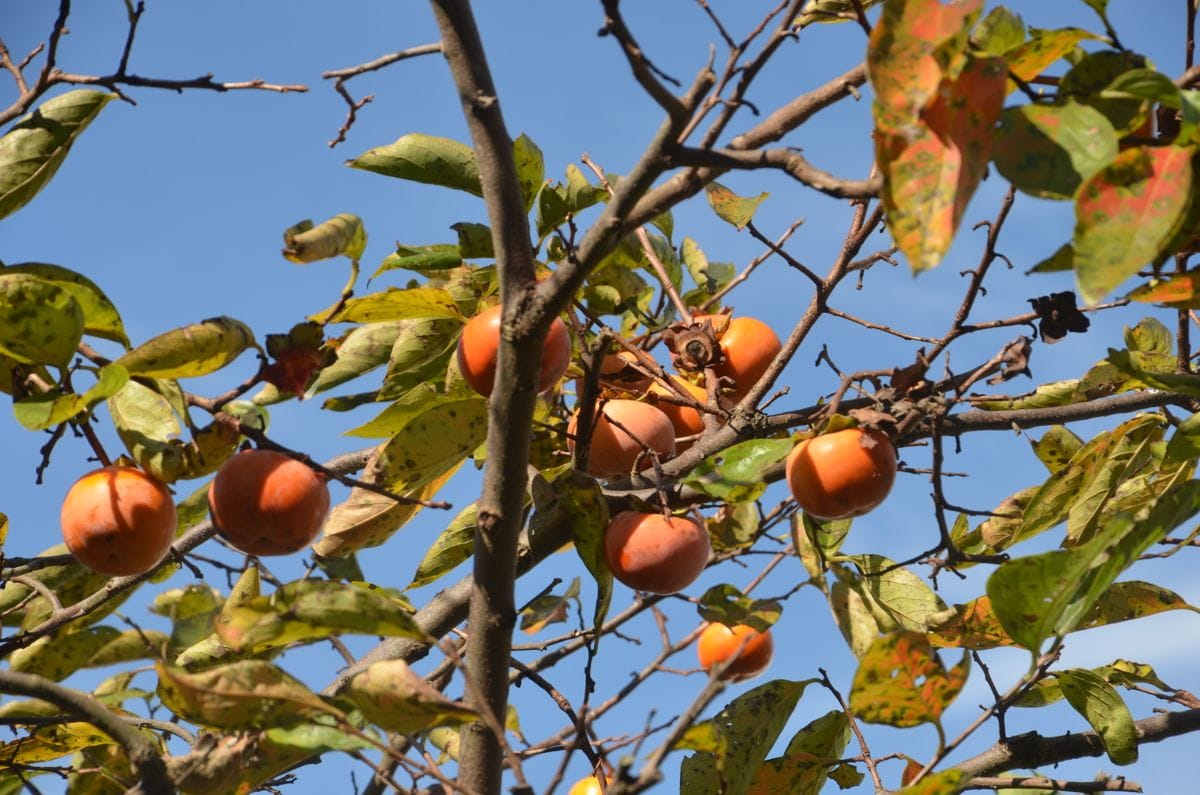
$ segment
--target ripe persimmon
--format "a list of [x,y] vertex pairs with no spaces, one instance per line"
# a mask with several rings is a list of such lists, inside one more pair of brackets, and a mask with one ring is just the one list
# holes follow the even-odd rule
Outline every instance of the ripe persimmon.
[[[641,455],[640,468],[644,469],[652,465],[650,455],[643,455],[643,443],[655,451],[662,461],[675,455],[675,430],[668,416],[655,406],[639,401],[616,399],[604,402],[602,411],[596,414],[585,471],[596,477],[613,477],[629,474]],[[577,411],[568,424],[568,448],[574,452],[574,436],[578,421]]]
[[787,459],[785,473],[791,491],[798,504],[811,516],[821,519],[839,519],[862,515],[876,507],[884,500],[892,488],[897,468],[895,449],[888,437],[879,431],[850,428],[801,441],[792,451]]
[[770,630],[761,632],[747,625],[738,624],[731,627],[718,622],[711,622],[703,630],[697,643],[697,653],[701,667],[710,671],[716,666],[733,658],[733,662],[721,673],[720,678],[727,681],[738,681],[756,676],[764,671],[770,663],[773,655],[773,640]]
[[98,573],[114,576],[141,574],[154,568],[166,555],[175,537],[177,517],[171,494],[165,485],[142,470],[129,466],[107,466],[85,474],[71,486],[61,506],[61,528],[68,550],[81,564]]
[[763,375],[774,358],[782,348],[782,344],[775,332],[766,324],[752,317],[741,316],[729,319],[724,329],[718,336],[718,342],[724,359],[715,369],[717,375],[731,379],[734,383],[731,396],[735,401],[744,396]]
[[[676,438],[676,454],[681,453],[692,445],[692,441],[678,442],[678,438],[694,436],[703,432],[704,428],[702,413],[695,408],[663,400],[659,400],[656,405],[666,415],[673,426]],[[693,384],[678,376],[672,376],[672,381],[701,404],[707,404],[707,394],[704,388]],[[655,381],[649,388],[650,393],[677,398],[678,394],[673,390]]]
[[295,552],[307,546],[319,531],[330,508],[330,494],[324,479],[302,462],[278,452],[259,449],[247,449],[232,457],[221,466],[209,488],[208,499],[211,516],[217,531],[236,549],[251,555],[280,555]]
[[612,518],[605,531],[604,546],[607,565],[617,580],[636,590],[659,594],[675,593],[691,584],[700,574],[707,563],[711,549],[707,530],[695,520],[683,517],[666,517],[660,514],[625,510]]
[[599,780],[595,775],[582,778],[574,784],[569,791],[567,795],[602,795],[603,790]]
[[[479,394],[489,397],[493,389],[499,349],[502,317],[502,310],[499,304],[480,313],[467,322],[458,341],[457,356],[459,368],[468,384]],[[571,344],[566,326],[560,318],[555,318],[550,327],[545,341],[537,387],[539,392],[544,392],[556,384],[566,372],[570,360]]]

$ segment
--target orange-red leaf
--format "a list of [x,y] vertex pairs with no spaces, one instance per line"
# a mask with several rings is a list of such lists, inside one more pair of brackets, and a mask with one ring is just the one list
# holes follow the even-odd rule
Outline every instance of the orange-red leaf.
[[882,17],[872,31],[867,56],[868,75],[877,96],[874,109],[877,130],[890,133],[903,133],[915,123],[920,112],[934,96],[946,73],[949,59],[964,49],[969,27],[982,7],[982,0],[967,0],[946,6],[937,0],[889,0],[884,6]]
[[1083,183],[1077,195],[1074,241],[1076,275],[1080,293],[1088,304],[1096,303],[1140,268],[1159,257],[1186,217],[1192,183],[1192,148],[1138,146],[1121,152],[1113,162]]
[[1162,304],[1173,308],[1184,309],[1193,309],[1200,308],[1200,270],[1192,270],[1182,274],[1168,276],[1162,279],[1155,279],[1136,289],[1128,295],[1129,299],[1141,302]]
[[[1041,74],[1043,70],[1074,49],[1080,40],[1095,39],[1096,36],[1085,30],[1074,28],[1064,29],[1039,31],[1026,42],[1005,56],[1011,73],[1022,81],[1028,82]],[[1009,81],[1008,91],[1016,90],[1017,86],[1015,82]]]
[[1011,645],[1015,643],[1002,628],[992,609],[990,598],[985,595],[965,604],[955,605],[955,616],[930,631],[930,639],[933,644],[942,647],[957,647],[979,650]]
[[916,272],[936,266],[948,249],[968,202],[983,177],[991,152],[994,128],[1003,102],[1006,71],[1001,58],[971,59],[956,80],[943,83],[932,103],[921,113],[921,124],[912,135],[888,133],[879,128],[876,133],[877,156],[884,179],[883,197],[890,232]]
[[850,699],[850,706],[855,715],[864,721],[906,728],[930,722],[937,723],[946,707],[955,699],[965,683],[969,667],[969,657],[965,654],[959,664],[947,671],[923,633],[900,631],[878,638],[861,661],[854,679]]

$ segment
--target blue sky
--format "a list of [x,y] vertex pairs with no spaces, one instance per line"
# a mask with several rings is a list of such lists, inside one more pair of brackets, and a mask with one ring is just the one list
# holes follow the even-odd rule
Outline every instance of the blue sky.
[[[350,82],[353,95],[375,94],[344,145],[328,148],[346,108],[319,73],[436,39],[428,8],[420,3],[225,2],[149,2],[130,63],[132,72],[181,79],[214,71],[217,79],[309,84],[309,94],[130,91],[139,106],[112,102],[78,143],[52,184],[27,207],[0,222],[0,260],[50,262],[85,272],[113,298],[134,341],[210,316],[228,314],[249,323],[261,339],[332,303],[347,276],[344,260],[297,266],[280,257],[282,231],[299,220],[350,212],[363,218],[369,237],[363,270],[369,273],[397,242],[413,245],[453,242],[451,223],[486,220],[481,202],[473,197],[348,169],[342,161],[411,131],[467,139],[452,83],[440,57],[419,58]],[[478,4],[477,13],[511,135],[526,132],[543,150],[550,179],[585,153],[609,171],[627,171],[662,118],[657,107],[638,90],[613,40],[595,35],[603,22],[598,3],[528,0]],[[846,284],[833,305],[918,334],[941,335],[964,284],[959,272],[976,265],[983,234],[968,227],[993,215],[1003,182],[993,174],[967,212],[961,237],[940,268],[915,279],[904,267],[872,269],[861,293]],[[90,467],[83,442],[68,438],[58,447],[44,485],[32,485],[43,439],[0,415],[0,508],[12,521],[6,554],[29,556],[58,541],[57,506],[70,483]],[[1026,299],[1072,286],[1067,275],[1025,277],[1023,271],[1054,251],[1071,234],[1071,207],[1020,196],[1000,248],[1017,267],[995,274],[973,317],[988,320],[1027,311]],[[1193,690],[1198,616],[1178,613],[1072,636],[1063,665],[1100,665],[1122,656],[1153,664],[1165,680]],[[798,216],[806,219],[789,244],[792,254],[822,273],[838,252],[849,215],[844,204],[800,188],[778,174],[735,174],[722,181],[740,194],[771,193],[755,220],[767,234],[777,234]],[[949,481],[952,503],[984,509],[1045,476],[1023,436],[998,431],[969,437],[946,467],[974,475]],[[835,386],[830,372],[812,366],[822,342],[845,371],[908,363],[916,346],[865,333],[835,318],[825,318],[781,379],[793,390],[776,408],[806,406]],[[851,24],[810,28],[763,74],[751,99],[765,110],[853,66],[864,54],[863,32]],[[814,588],[789,599],[779,626],[773,677],[807,678],[822,664],[846,691],[855,665]],[[685,84],[706,59],[715,32],[695,2],[630,3],[629,22],[655,64]],[[847,547],[903,558],[931,545],[935,535],[926,480],[909,474],[882,507],[857,523]],[[865,177],[871,154],[868,94],[824,113],[784,142],[842,176]],[[72,73],[104,73],[115,67],[125,33],[123,3],[77,3],[59,60]],[[1182,70],[1182,10],[1164,0],[1113,0],[1114,20],[1127,46],[1145,52],[1169,75]],[[360,446],[340,433],[374,416],[375,406],[344,415],[324,412],[315,400],[273,408],[271,436],[322,459]],[[1147,311],[1134,307],[1098,317],[1089,334],[1035,349],[1032,367],[1038,382],[1078,376]],[[732,296],[731,304],[786,334],[808,300],[808,282],[775,259]],[[427,511],[388,544],[359,556],[368,579],[401,588],[449,516]],[[676,240],[692,236],[711,259],[743,265],[762,250],[757,243],[715,218],[701,197],[676,210]],[[702,678],[664,675],[600,724],[602,738],[642,727],[651,705],[662,719],[680,711],[701,688]],[[1181,791],[1180,757],[1200,751],[1200,739],[1186,737],[1146,750],[1132,776],[1152,792]],[[620,686],[657,645],[656,630],[648,620],[629,629],[645,646],[610,640],[598,682],[601,700]],[[1,35],[18,57],[43,39],[56,4],[6,2],[0,12]],[[1098,26],[1082,2],[1013,3],[1034,27]],[[527,737],[539,739],[563,726],[562,717],[544,695],[528,687],[513,692]],[[284,657],[284,667],[319,689],[340,662],[325,645]],[[1010,732],[1082,730],[1082,719],[1063,708],[1011,716]],[[934,747],[931,728],[902,733],[880,728],[870,734],[875,753],[899,749],[923,758]],[[1200,589],[1181,555],[1139,573],[1199,603]],[[957,371],[987,359],[1018,332],[1008,329],[954,346],[950,363]],[[345,786],[351,764],[331,753],[322,765],[303,769],[297,791]],[[518,603],[563,575],[587,577],[573,556],[560,556],[522,581]],[[951,735],[972,719],[987,692],[977,669],[947,723]],[[190,388],[215,393],[253,372],[248,357]],[[826,693],[808,693],[782,738],[833,706]],[[794,559],[771,574],[758,593],[780,595],[805,575]],[[984,571],[965,580],[940,579],[946,601],[964,601],[982,592]],[[719,582],[747,583],[757,570],[728,567],[707,574],[689,593]],[[459,507],[473,499],[479,475],[468,471],[442,495]],[[1010,682],[1026,667],[1023,653],[1001,653],[992,673]],[[580,659],[553,671],[565,694],[578,698]],[[677,635],[696,621],[693,607],[676,599],[667,608]],[[735,30],[746,30],[750,13],[740,3],[713,4]],[[1107,760],[1087,760],[1062,766],[1055,775],[1090,778]],[[267,564],[284,580],[303,572],[302,555]],[[529,776],[544,782],[557,760],[530,761]],[[927,447],[901,453],[913,467],[929,466]],[[160,629],[136,598],[123,612]],[[1154,703],[1130,697],[1136,717],[1148,715]],[[567,781],[585,774],[583,758],[576,754]],[[14,87],[0,78],[0,105],[10,102]],[[677,753],[661,791],[674,790]],[[378,279],[378,287],[403,283],[395,271]],[[373,640],[350,639],[354,651],[365,652]],[[1075,430],[1085,438],[1105,426],[1095,423]],[[893,785],[900,769],[894,761],[883,768]],[[687,651],[674,661],[680,668],[694,665]],[[632,595],[618,586],[617,608]],[[879,234],[867,250],[888,247]],[[743,114],[733,132],[755,121]],[[186,571],[165,587],[189,582]],[[437,585],[413,595],[422,602]]]

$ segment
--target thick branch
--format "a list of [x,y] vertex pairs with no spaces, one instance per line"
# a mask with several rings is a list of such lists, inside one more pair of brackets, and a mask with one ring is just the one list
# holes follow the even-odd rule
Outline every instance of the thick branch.
[[[1103,743],[1095,732],[1087,732],[1050,737],[1030,733],[1011,738],[1007,743],[999,743],[986,751],[954,767],[973,776],[989,776],[1008,770],[1046,767],[1071,759],[1100,756],[1105,753]],[[1135,722],[1139,744],[1156,742],[1200,730],[1200,708],[1182,711],[1164,713]]]
[[151,741],[143,734],[90,695],[72,690],[36,675],[0,670],[0,692],[37,698],[46,701],[102,730],[122,746],[142,784],[140,791],[146,795],[171,795],[176,789],[168,774],[164,761]]

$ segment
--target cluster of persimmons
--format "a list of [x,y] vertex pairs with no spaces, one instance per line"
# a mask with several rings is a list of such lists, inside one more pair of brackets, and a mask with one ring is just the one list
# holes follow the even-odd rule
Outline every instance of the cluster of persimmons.
[[[754,318],[704,314],[686,328],[717,345],[708,355],[694,347],[672,358],[681,373],[656,378],[649,375],[632,346],[600,361],[599,392],[584,469],[599,479],[622,477],[670,458],[690,446],[705,428],[701,409],[718,417],[761,378],[783,346],[773,330]],[[302,550],[316,537],[331,507],[325,477],[304,463],[278,451],[244,448],[221,466],[207,493],[213,525],[229,545],[249,555],[282,555]],[[78,561],[94,571],[114,576],[142,574],[154,568],[169,554],[178,522],[170,491],[163,484],[136,466],[105,466],[83,476],[71,487],[62,505],[61,524],[67,547]],[[878,430],[853,427],[811,437],[798,443],[786,460],[786,479],[798,506],[822,521],[862,515],[880,504],[890,491],[896,472],[896,451],[887,436]],[[668,595],[689,587],[707,565],[712,552],[706,528],[691,515],[626,510],[613,516],[605,531],[604,554],[614,577],[629,588]],[[759,675],[769,665],[774,647],[769,630],[713,622],[704,627],[697,645],[700,666],[730,681]],[[495,379],[502,317],[496,305],[467,322],[458,343],[457,360],[464,379],[479,394],[490,397]],[[550,390],[565,376],[571,356],[571,338],[564,322],[555,319],[545,340],[538,391]],[[703,380],[706,367],[719,378],[713,409]],[[580,408],[567,427],[568,447],[574,452]],[[591,791],[585,787],[600,784],[593,778],[580,781],[571,793]]]

